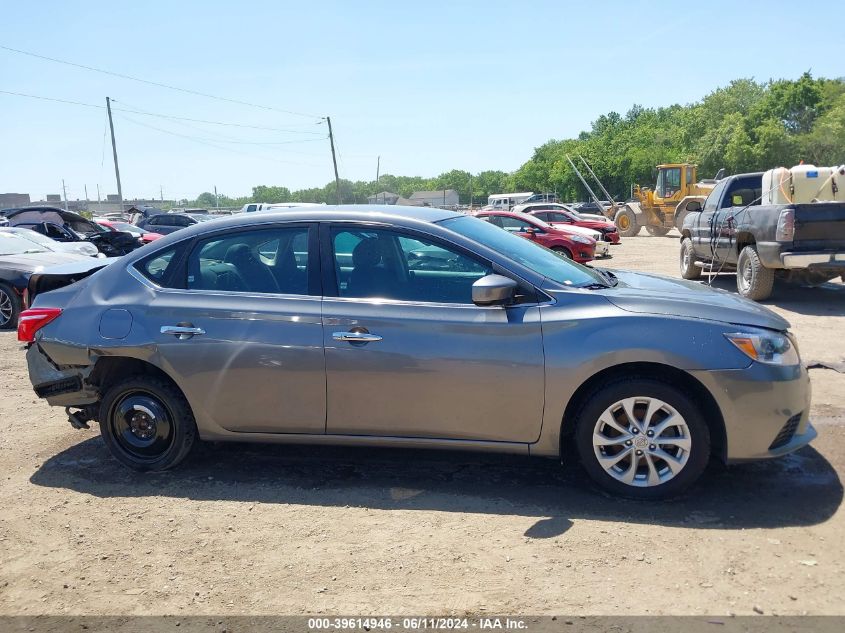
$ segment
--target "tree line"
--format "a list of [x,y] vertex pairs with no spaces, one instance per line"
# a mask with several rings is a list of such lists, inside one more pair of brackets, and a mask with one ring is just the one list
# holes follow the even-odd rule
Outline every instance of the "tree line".
[[[407,197],[414,191],[452,189],[458,190],[462,204],[485,202],[489,194],[516,191],[555,192],[564,200],[587,200],[587,194],[565,157],[583,155],[607,189],[619,200],[627,198],[633,184],[651,185],[656,164],[690,161],[699,165],[699,177],[712,177],[723,166],[729,174],[793,165],[802,161],[819,165],[845,164],[845,79],[814,78],[808,71],[798,79],[758,82],[752,79],[738,79],[691,104],[652,108],[634,105],[624,116],[614,111],[602,115],[574,139],[550,140],[535,150],[533,156],[514,172],[484,171],[473,175],[463,170],[452,170],[432,178],[384,175],[377,182],[340,180],[341,196],[344,203],[365,203],[368,196],[385,190]],[[251,196],[238,198],[220,197],[219,206],[237,207],[249,202],[337,202],[335,181],[323,187],[292,191],[282,186],[255,186]],[[201,206],[215,206],[214,194],[205,191],[194,203]]]

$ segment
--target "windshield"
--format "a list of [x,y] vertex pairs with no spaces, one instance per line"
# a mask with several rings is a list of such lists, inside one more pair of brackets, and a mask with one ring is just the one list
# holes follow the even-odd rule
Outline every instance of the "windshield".
[[190,217],[198,221],[199,222],[204,222],[209,221],[213,218],[206,214],[186,214]]
[[4,232],[0,232],[0,256],[9,255],[17,255],[21,254],[49,252],[48,250],[32,241],[25,239],[14,234]]
[[465,216],[450,219],[440,222],[441,225],[459,234],[496,251],[543,276],[561,284],[581,287],[596,284],[607,285],[607,281],[595,271],[571,261],[536,243],[525,239],[475,217]]

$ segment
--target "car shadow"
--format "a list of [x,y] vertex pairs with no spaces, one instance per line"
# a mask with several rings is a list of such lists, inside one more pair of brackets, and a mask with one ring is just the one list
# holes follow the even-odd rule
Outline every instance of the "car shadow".
[[[802,286],[776,281],[772,297],[759,303],[768,306],[773,305],[799,314],[815,316],[845,316],[845,284],[837,282],[829,282],[816,287]],[[735,273],[721,273],[713,278],[712,287],[736,293],[736,280]]]
[[578,519],[657,524],[678,527],[725,529],[767,528],[814,525],[832,517],[843,500],[843,487],[832,465],[810,446],[782,459],[727,467],[714,463],[693,490],[670,502],[645,502],[614,498],[597,490],[574,462],[562,468],[557,461],[520,456],[420,450],[273,445],[203,443],[178,469],[161,473],[143,474],[126,469],[112,458],[98,435],[79,443],[46,460],[30,478],[34,485],[72,490],[102,498],[160,496],[198,500],[227,500],[271,504],[292,504],[333,507],[354,506],[388,510],[392,509],[524,516],[538,519],[523,535],[532,539],[561,536]]

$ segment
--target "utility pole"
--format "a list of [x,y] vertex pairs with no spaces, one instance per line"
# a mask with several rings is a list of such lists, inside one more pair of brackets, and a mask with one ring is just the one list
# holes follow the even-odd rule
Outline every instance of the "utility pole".
[[331,118],[327,116],[326,119],[328,126],[331,149],[336,183],[336,189],[338,204],[342,204],[339,178],[337,166],[336,155],[331,122]]
[[86,211],[88,208],[89,202],[89,198],[87,188],[87,184],[84,185],[85,196],[86,206]]
[[380,176],[380,156],[378,156],[377,159],[377,163],[376,182],[376,186],[378,187]]
[[216,185],[214,185],[215,204],[215,208],[219,208],[219,200],[218,196],[217,189]]
[[115,171],[120,207],[120,211],[123,212],[124,208],[121,182],[118,161],[111,108],[110,105],[110,98],[106,97],[107,108],[113,153]]
[[66,188],[64,179],[62,179],[63,194],[64,202],[64,210],[68,212],[68,203],[67,199]]
[[101,197],[99,184],[97,183],[96,188],[97,186],[97,199],[98,209],[101,205]]
[[164,186],[160,185],[160,200],[163,204],[164,199],[163,194],[163,187]]
[[473,200],[472,179],[472,175],[470,172],[469,177],[469,205],[471,211],[473,204]]

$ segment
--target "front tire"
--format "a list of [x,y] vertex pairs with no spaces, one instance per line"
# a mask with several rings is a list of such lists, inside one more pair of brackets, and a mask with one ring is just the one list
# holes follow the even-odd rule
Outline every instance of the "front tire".
[[195,420],[188,403],[183,394],[172,384],[162,379],[148,376],[134,376],[121,381],[108,388],[101,402],[99,420],[101,434],[112,455],[123,464],[138,471],[161,471],[174,467],[186,457],[192,448],[197,433]]
[[636,216],[632,210],[626,207],[618,211],[614,217],[614,221],[618,229],[620,236],[625,237],[631,237],[636,236],[639,232],[641,227],[637,222]]
[[774,270],[766,268],[761,261],[755,245],[750,245],[743,248],[738,258],[736,275],[738,292],[744,297],[756,301],[764,300],[771,296],[774,282]]
[[0,283],[0,329],[11,329],[16,327],[21,308],[21,302],[19,297],[13,288],[9,285],[4,283]]
[[682,278],[689,280],[696,280],[701,278],[702,269],[697,265],[692,242],[690,238],[684,238],[681,243],[680,254],[680,270]]
[[554,246],[551,250],[565,258],[571,260],[573,259],[573,254],[568,248],[559,246]]
[[584,469],[598,485],[612,494],[639,499],[662,499],[681,493],[699,479],[709,461],[710,441],[709,429],[694,399],[681,389],[657,378],[624,377],[600,387],[587,396],[576,417],[575,440]]

